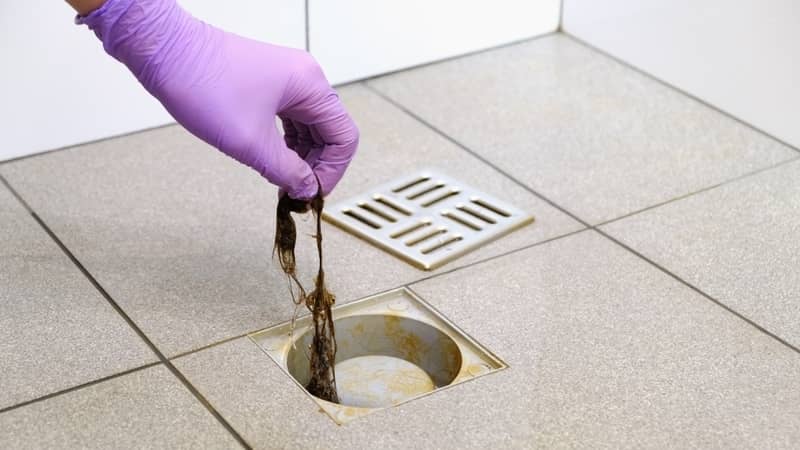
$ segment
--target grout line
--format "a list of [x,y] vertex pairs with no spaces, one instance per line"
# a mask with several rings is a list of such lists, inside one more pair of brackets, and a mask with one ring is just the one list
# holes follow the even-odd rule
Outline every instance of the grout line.
[[252,334],[269,327],[279,324],[280,323],[275,323],[250,331],[237,335],[226,338],[194,349],[182,352],[170,357],[169,358],[170,362],[192,354],[212,348],[221,345],[225,344],[232,341],[244,338]]
[[156,346],[152,342],[136,324],[99,283],[66,247],[65,245],[34,211],[30,211],[32,216],[48,235],[58,246],[62,251],[81,272],[110,305],[126,322],[147,345],[159,359],[164,360],[163,356]]
[[364,86],[377,95],[394,106],[439,135],[448,141],[457,146],[472,156],[512,181],[519,186],[578,222],[590,229],[591,225],[558,204],[536,191],[520,180],[509,174],[487,159],[460,142],[396,101],[375,88],[364,82]]
[[[583,232],[588,231],[590,228],[581,228],[581,229],[573,231],[501,253],[441,272],[429,273],[426,275],[380,291],[367,294],[363,296],[342,304],[343,305],[359,300],[365,297],[379,295],[401,288],[406,287],[426,281],[436,277],[449,274],[516,253],[545,244]],[[264,326],[254,330],[235,336],[231,337],[191,350],[181,353],[170,358],[170,360],[174,360],[183,357],[202,351],[239,339],[246,337],[252,334],[282,323],[282,321]],[[297,318],[308,315],[304,314]]]
[[33,404],[50,399],[79,390],[101,383],[108,381],[146,369],[162,364],[159,362],[153,362],[148,364],[130,369],[74,386],[58,391],[54,392],[29,400],[28,400],[0,409],[0,414],[4,413]]
[[106,300],[150,348],[156,355],[159,359],[173,374],[195,397],[244,448],[252,448],[244,439],[227,421],[178,370],[163,354],[130,317],[118,304],[94,277],[72,253],[65,245],[35,212],[31,211],[31,215],[51,238],[61,249],[64,254],[71,260]]
[[244,439],[230,424],[188,380],[155,345],[131,318],[110,295],[105,289],[45,223],[38,215],[1,175],[0,180],[21,202],[40,226],[102,296],[107,302],[126,322],[146,344],[157,357],[172,373],[194,396],[206,409],[239,443],[243,447],[247,449],[252,448]]
[[310,29],[309,10],[309,6],[310,0],[304,0],[304,13],[305,35],[305,50],[310,53],[311,49],[310,48]]
[[564,12],[565,4],[565,0],[561,0],[560,2],[559,17],[557,31],[563,33],[564,31],[564,18],[565,10]]
[[33,212],[32,208],[28,204],[18,193],[10,184],[0,172],[0,181],[12,194],[20,203],[24,207],[26,211],[32,214]]
[[706,293],[697,287],[673,273],[664,267],[603,231],[598,229],[593,230],[613,242],[632,253],[670,277],[684,285],[703,297],[727,311],[753,327],[777,341],[795,352],[800,353],[800,348],[796,347],[742,314]]
[[617,221],[622,220],[659,207],[681,200],[730,184],[740,181],[744,179],[800,160],[800,156],[795,156],[786,160],[752,171],[704,188],[643,208],[605,221],[594,225],[592,228],[597,228]]
[[199,391],[196,387],[192,385],[189,381],[169,360],[165,358],[164,362],[167,367],[195,397],[219,422],[238,442],[244,449],[251,449],[253,448],[214,407]]
[[46,155],[57,152],[78,148],[83,146],[96,144],[111,140],[130,136],[141,133],[157,130],[175,125],[175,121],[164,124],[145,128],[123,133],[100,138],[92,140],[64,146],[38,152],[31,154],[11,158],[4,160],[0,160],[0,166],[6,164]]
[[623,66],[678,92],[703,105],[777,142],[800,154],[800,149],[791,144],[740,118],[686,91],[671,83],[659,78],[652,74],[620,58],[601,48],[589,43],[581,38],[561,30],[561,33],[565,36],[586,47],[615,61]]

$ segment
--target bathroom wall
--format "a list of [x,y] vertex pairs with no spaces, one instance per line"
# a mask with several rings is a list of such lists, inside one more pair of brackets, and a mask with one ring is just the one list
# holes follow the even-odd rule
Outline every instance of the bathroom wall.
[[558,28],[560,0],[498,0],[490,1],[454,0],[334,0],[309,0],[310,49],[324,67],[329,78],[336,83],[345,82],[502,44],[554,31]]
[[[234,0],[227,2],[208,0],[180,0],[194,14],[210,23],[250,37],[304,49],[308,37],[312,51],[333,83],[339,83],[494,46],[555,30],[558,24],[560,0],[435,1],[409,0],[310,0],[306,18],[306,0]],[[31,0],[24,2],[0,2],[0,62],[0,122],[4,136],[0,144],[0,161],[12,158],[144,129],[173,122],[161,105],[146,93],[124,66],[104,54],[100,43],[88,29],[72,24],[74,14],[65,2],[56,0]]]
[[620,0],[564,0],[564,25],[565,31],[686,92],[796,147],[800,147],[800,128],[797,107],[800,102],[800,3],[794,0],[641,0],[636,2]]

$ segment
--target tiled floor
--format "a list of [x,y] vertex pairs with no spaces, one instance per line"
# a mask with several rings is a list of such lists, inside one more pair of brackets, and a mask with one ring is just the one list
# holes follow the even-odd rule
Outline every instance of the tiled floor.
[[[387,448],[576,446],[581,447],[797,447],[800,443],[800,245],[800,153],[561,35],[550,36],[341,88],[339,93],[362,130],[361,151],[332,201],[420,167],[433,166],[532,212],[537,223],[431,273],[422,272],[333,227],[326,227],[327,276],[341,303],[399,286],[408,286],[511,365],[509,369],[338,427],[243,334],[287,320],[293,311],[283,279],[270,257],[276,192],[251,172],[173,126],[2,164],[0,173],[10,188],[0,185],[0,372],[0,447],[161,447],[354,448],[366,443]],[[310,264],[314,249],[303,247],[299,257]]]

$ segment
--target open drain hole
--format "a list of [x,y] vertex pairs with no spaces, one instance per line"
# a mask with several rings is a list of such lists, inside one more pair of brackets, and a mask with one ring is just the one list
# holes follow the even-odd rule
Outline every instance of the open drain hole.
[[[418,320],[388,314],[351,316],[335,320],[338,350],[336,360],[337,389],[341,405],[365,408],[375,408],[391,406],[450,384],[454,381],[462,367],[462,355],[456,342],[441,330]],[[313,336],[309,330],[297,337],[297,345],[287,353],[287,371],[304,387],[309,381],[307,350]]]

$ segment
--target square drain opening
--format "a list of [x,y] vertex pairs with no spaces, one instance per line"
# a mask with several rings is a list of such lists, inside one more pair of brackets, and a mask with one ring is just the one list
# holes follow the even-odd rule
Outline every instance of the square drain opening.
[[516,207],[462,183],[432,169],[426,169],[413,174],[402,177],[374,188],[364,193],[329,206],[323,212],[324,219],[424,270],[432,270],[448,262],[533,221],[533,217]]
[[[336,404],[311,396],[335,422],[342,424],[380,409],[391,407],[438,391],[445,388],[506,368],[506,364],[459,329],[412,292],[402,288],[349,303],[335,308],[334,313],[338,349],[336,363],[337,388],[341,403]],[[309,375],[308,349],[313,333],[308,315],[296,320],[293,334],[291,321],[251,334],[250,339],[281,367],[304,391]]]

